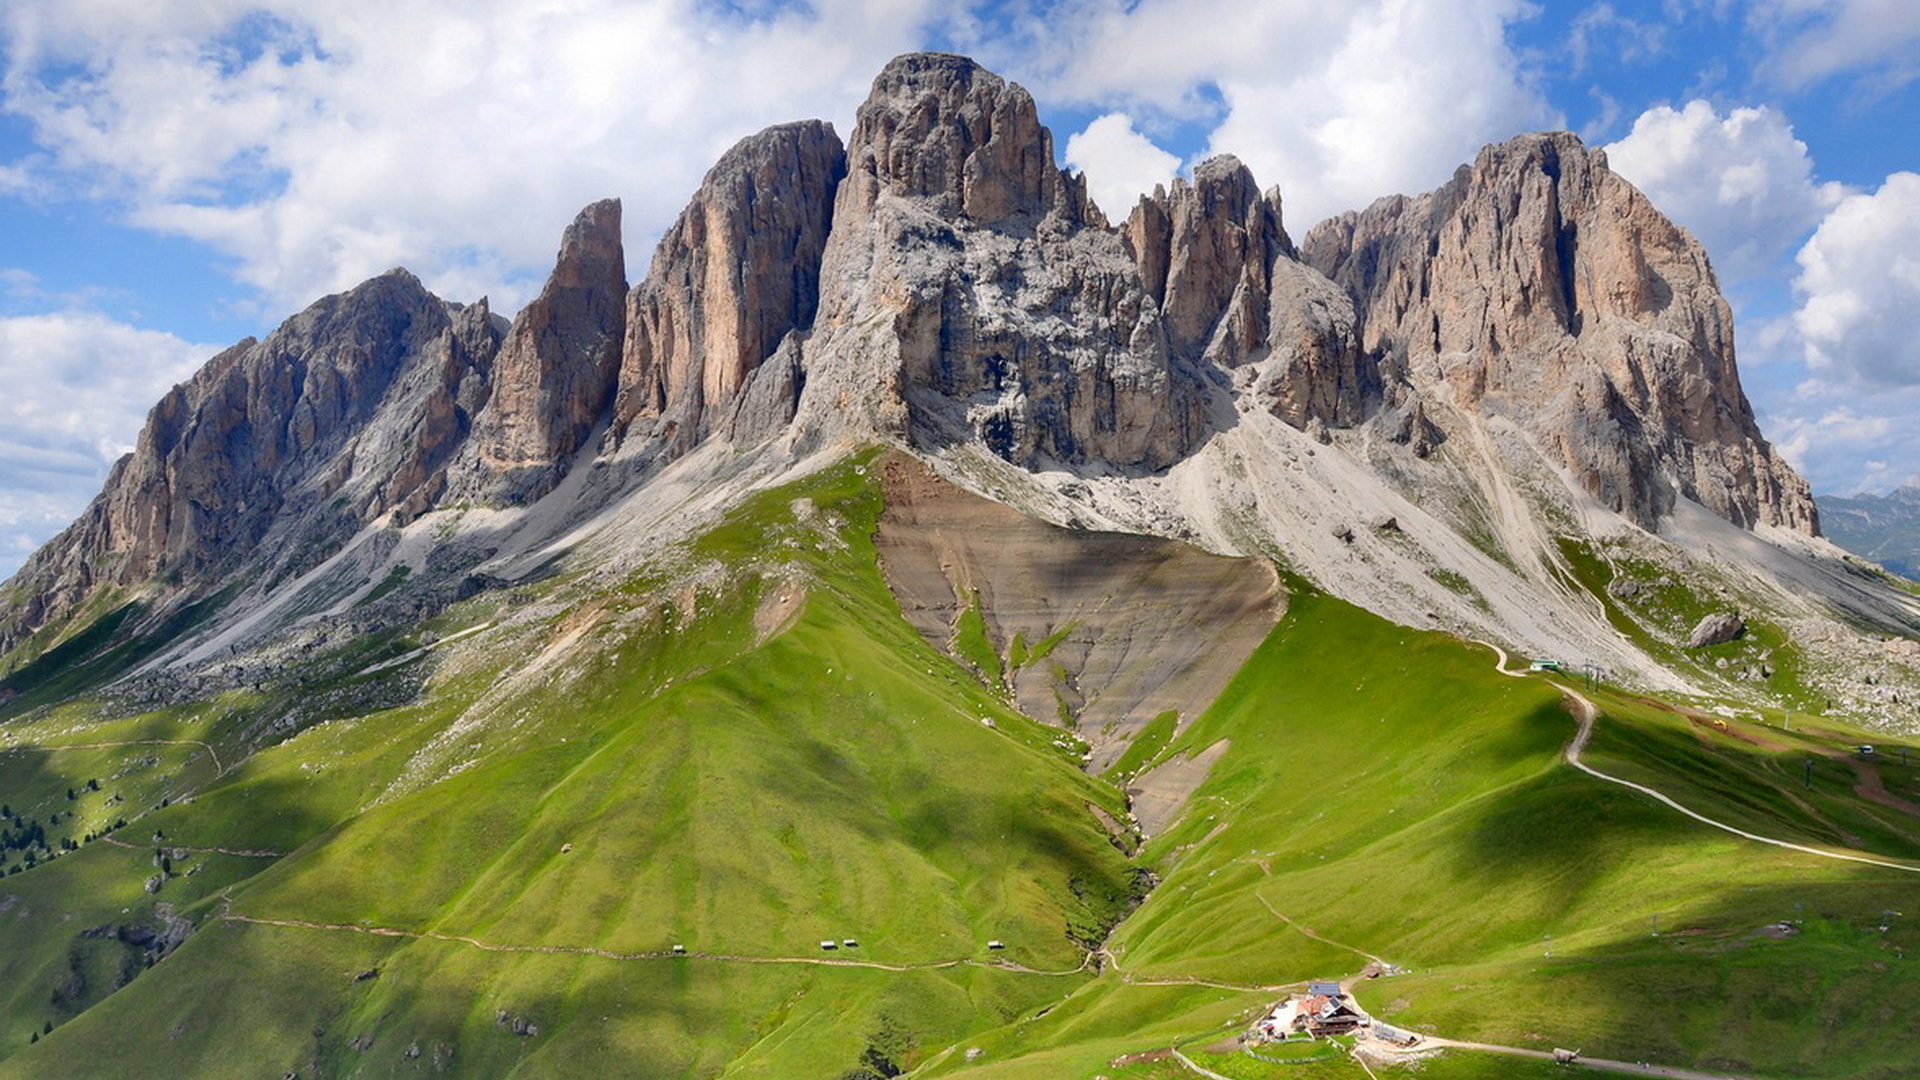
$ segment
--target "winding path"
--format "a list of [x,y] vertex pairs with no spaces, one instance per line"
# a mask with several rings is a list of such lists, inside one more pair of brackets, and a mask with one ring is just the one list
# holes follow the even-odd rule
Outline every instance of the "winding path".
[[[1737,1074],[1713,1073],[1676,1067],[1579,1056],[1575,1063],[1591,1069],[1673,1080],[1749,1080]],[[1420,1049],[1443,1048],[1481,1051],[1548,1061],[1554,1061],[1554,1056],[1550,1052],[1493,1044],[1448,1039],[1435,1036],[1423,1037]]]
[[622,962],[669,960],[694,960],[757,965],[804,965],[871,969],[895,972],[935,970],[966,966],[1000,970],[1045,977],[1067,977],[1087,972],[1092,960],[1091,953],[1078,968],[1063,970],[1034,969],[1006,959],[981,960],[964,958],[919,963],[897,964],[843,957],[804,957],[750,956],[690,951],[677,953],[670,950],[623,952],[586,946],[540,945],[487,942],[470,936],[433,931],[418,931],[389,927],[257,917],[226,911],[215,916],[222,921],[263,926],[326,932],[347,932],[379,937],[461,944],[488,952],[588,956]]
[[114,846],[134,850],[144,850],[164,849],[170,851],[182,851],[198,854],[218,854],[246,858],[264,858],[277,859],[285,856],[285,852],[264,850],[233,849],[222,847],[205,847],[177,844],[165,841],[149,844],[135,844],[110,836],[99,836],[100,841]]
[[1172,1056],[1188,1069],[1211,1080],[1232,1080],[1222,1074],[1214,1072],[1198,1064],[1189,1058],[1176,1047],[1171,1050]]
[[1105,960],[1105,970],[1110,970],[1124,983],[1134,986],[1201,986],[1238,992],[1270,994],[1294,990],[1306,986],[1304,981],[1277,985],[1253,985],[1232,983],[1185,975],[1135,975],[1124,970],[1112,952],[1104,946],[1089,955],[1089,962],[1096,956]]
[[[1608,774],[1585,763],[1580,759],[1590,740],[1599,710],[1592,700],[1569,686],[1555,683],[1571,704],[1578,726],[1576,734],[1565,750],[1564,756],[1569,765],[1600,780],[1628,788],[1648,796],[1698,822],[1748,840],[1805,854],[1920,874],[1920,866],[1854,853],[1822,849],[1759,835],[1709,817],[1687,808],[1668,796],[1648,786]],[[1495,652],[1497,659],[1495,669],[1499,674],[1510,677],[1524,677],[1527,673],[1506,670],[1511,658],[1500,646],[1484,641],[1475,641]],[[1664,1074],[1657,1073],[1649,1075],[1684,1075],[1680,1073]]]
[[1379,956],[1359,948],[1330,939],[1288,917],[1273,906],[1256,888],[1253,892],[1256,899],[1273,915],[1290,928],[1308,938],[1338,949],[1362,956],[1384,968],[1392,967],[1390,962]]
[[1920,875],[1920,866],[1854,853],[1822,849],[1759,835],[1711,818],[1690,809],[1648,786],[1607,774],[1583,762],[1580,758],[1590,739],[1599,710],[1591,700],[1563,684],[1560,688],[1571,702],[1579,725],[1577,734],[1565,751],[1565,758],[1571,766],[1598,779],[1640,792],[1698,822],[1748,840],[1809,855],[1858,863]]
[[139,740],[80,743],[23,743],[0,748],[10,750],[36,750],[47,752],[76,749],[103,749],[142,746],[195,746],[206,750],[216,769],[216,776],[224,775],[226,769],[212,745],[198,740],[179,740],[147,739]]

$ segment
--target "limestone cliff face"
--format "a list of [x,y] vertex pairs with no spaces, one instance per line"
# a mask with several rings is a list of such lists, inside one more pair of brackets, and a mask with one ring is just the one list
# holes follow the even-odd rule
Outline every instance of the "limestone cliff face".
[[518,504],[533,501],[556,486],[605,415],[612,399],[624,336],[626,283],[619,200],[603,200],[584,209],[565,233],[554,271],[542,292],[515,320],[499,353],[487,401],[478,416],[450,486],[457,497]]
[[[818,304],[821,259],[833,218],[834,195],[845,172],[845,149],[829,124],[810,121],[770,128],[737,144],[709,171],[690,204],[660,242],[649,274],[626,298],[626,334],[620,363],[614,424],[616,442],[638,429],[682,448],[711,433],[757,369],[778,350],[788,335],[810,329]],[[784,394],[769,407],[791,417],[792,399]]]
[[826,425],[846,416],[931,446],[976,439],[1007,460],[1032,467],[1051,462],[1159,469],[1185,456],[1203,435],[1201,377],[1171,352],[1159,309],[1122,244],[1087,198],[1084,183],[1054,167],[1052,141],[1026,92],[960,57],[918,53],[890,63],[859,111],[824,259],[819,323],[808,351],[810,423]]
[[1196,166],[1192,181],[1175,180],[1171,193],[1159,189],[1138,203],[1121,234],[1149,293],[1161,307],[1169,347],[1176,355],[1216,369],[1230,370],[1257,363],[1251,386],[1262,406],[1293,425],[1355,426],[1378,408],[1381,388],[1374,358],[1364,353],[1357,338],[1358,320],[1350,296],[1302,262],[1283,225],[1279,191],[1260,192],[1250,171],[1232,156],[1218,156]]
[[1024,88],[1005,82],[966,57],[925,52],[903,56],[890,63],[876,78],[869,97],[859,111],[850,153],[849,202],[871,209],[882,196],[922,201],[932,214],[946,221],[962,219],[982,226],[1030,224],[1051,214],[1077,221],[1088,205],[1083,190],[1056,169],[1050,132],[1040,124],[1032,97]]
[[1282,224],[1280,199],[1231,156],[1211,159],[1110,227],[1078,178],[1061,171],[1030,94],[960,56],[913,53],[880,72],[846,145],[821,121],[780,125],[741,141],[715,165],[658,248],[647,276],[629,291],[616,200],[589,205],[565,231],[551,280],[508,328],[484,307],[445,304],[400,270],[318,303],[266,338],[227,350],[156,406],[138,444],[85,515],[15,576],[0,624],[0,652],[109,587],[171,582],[205,594],[234,580],[276,580],[328,557],[355,530],[390,513],[397,522],[456,503],[520,506],[551,495],[574,470],[617,461],[565,497],[608,500],[710,439],[746,448],[777,438],[798,451],[832,440],[888,439],[927,450],[977,445],[1022,468],[1139,475],[1173,467],[1253,408],[1357,449],[1398,479],[1446,474],[1492,490],[1491,458],[1445,447],[1490,445],[1492,429],[1523,432],[1528,451],[1631,520],[1652,527],[1684,496],[1739,525],[1818,530],[1808,489],[1759,434],[1735,370],[1730,313],[1700,248],[1570,135],[1532,135],[1489,148],[1435,193],[1391,198],[1317,226],[1297,249]]
[[1274,263],[1295,253],[1282,224],[1278,191],[1262,195],[1250,171],[1232,156],[1218,156],[1196,166],[1191,183],[1177,178],[1170,194],[1158,190],[1138,204],[1124,227],[1123,238],[1146,287],[1160,306],[1170,349],[1180,356],[1234,367],[1266,342],[1272,305],[1269,294]]
[[200,582],[247,562],[258,572],[277,559],[284,570],[297,570],[327,555],[343,534],[391,510],[416,512],[435,501],[444,467],[463,443],[500,341],[501,327],[483,303],[463,308],[434,298],[406,271],[394,271],[315,304],[261,341],[246,340],[221,354],[155,405],[132,453],[115,465],[103,490],[75,524],[36,554],[13,580],[27,599],[0,622],[0,652],[46,621],[58,619],[104,586],[136,586],[156,578]]
[[[1525,136],[1486,149],[1445,187],[1418,198],[1391,197],[1316,227],[1303,245],[1306,261],[1350,292],[1359,310],[1362,348],[1381,357],[1384,370],[1425,402],[1445,403],[1467,417],[1501,417],[1516,424],[1597,499],[1642,525],[1651,526],[1683,495],[1741,526],[1776,525],[1813,534],[1818,522],[1808,489],[1761,436],[1736,374],[1730,312],[1701,248],[1573,136],[1561,133]],[[1449,410],[1428,407],[1424,414],[1445,427]]]

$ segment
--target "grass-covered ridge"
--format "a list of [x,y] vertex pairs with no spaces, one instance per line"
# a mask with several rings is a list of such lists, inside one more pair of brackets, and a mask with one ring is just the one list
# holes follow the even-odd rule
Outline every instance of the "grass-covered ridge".
[[[1083,775],[1049,730],[1020,716],[912,631],[880,579],[869,539],[881,502],[861,460],[749,500],[679,557],[734,571],[599,602],[622,612],[575,610],[546,632],[581,644],[563,656],[500,648],[506,667],[482,686],[456,668],[419,702],[389,713],[320,725],[235,767],[184,805],[146,808],[135,827],[218,846],[251,845],[292,854],[182,880],[218,883],[217,901],[170,881],[162,886],[202,928],[177,954],[32,1045],[38,1017],[9,1024],[0,1076],[117,1075],[156,1067],[153,1047],[108,1037],[112,1031],[176,1029],[175,1004],[191,999],[197,1020],[164,1041],[165,1070],[180,1075],[383,1075],[437,1059],[460,1075],[681,1075],[725,1069],[745,1075],[839,1075],[864,1066],[904,1067],[963,1033],[1032,1011],[1084,978],[1085,950],[1131,903],[1137,879],[1088,806],[1123,812],[1115,789]],[[18,880],[88,872],[116,886],[47,886],[83,923],[140,894],[145,850],[89,848]],[[48,978],[64,945],[50,936],[48,953],[19,985]],[[858,940],[825,955],[821,940]]]
[[[1280,627],[1215,706],[1167,747],[1171,754],[1230,744],[1181,822],[1145,853],[1165,880],[1113,937],[1113,969],[1057,1010],[981,1040],[995,1066],[942,1063],[939,1072],[981,1077],[1174,1076],[1162,1062],[1114,1066],[1123,1056],[1176,1045],[1199,1051],[1231,1034],[1276,993],[1147,983],[1199,977],[1226,986],[1266,986],[1357,972],[1375,954],[1413,972],[1362,984],[1361,1000],[1376,1014],[1415,1030],[1536,1049],[1581,1045],[1589,1054],[1769,1077],[1895,1077],[1919,1025],[1896,1005],[1920,985],[1908,956],[1920,943],[1920,930],[1898,917],[1915,877],[1764,848],[1692,822],[1640,795],[1571,770],[1561,755],[1576,726],[1557,689],[1543,679],[1498,676],[1486,649],[1386,624],[1339,601],[1301,589]],[[1802,835],[1763,808],[1783,787],[1760,766],[1711,753],[1686,758],[1672,742],[1683,716],[1608,695],[1589,761],[1673,791],[1691,807],[1789,839]],[[1898,820],[1830,782],[1808,804],[1888,853],[1920,855],[1920,819]],[[1364,1077],[1351,1059],[1283,1066],[1209,1059],[1223,1075]],[[1531,1075],[1522,1060],[1466,1056],[1416,1075],[1496,1077]],[[1806,738],[1830,750],[1849,736],[1838,729]],[[1869,1024],[1847,1021],[1846,1009],[1867,1009]]]
[[[913,628],[881,575],[872,539],[884,498],[869,454],[743,501],[723,520],[615,584],[563,563],[539,582],[488,592],[322,670],[347,683],[410,675],[419,692],[376,713],[316,712],[282,730],[301,690],[273,687],[108,722],[77,701],[0,730],[0,802],[84,843],[0,881],[0,1078],[107,1076],[874,1077],[889,1075],[1136,1080],[1192,1075],[1158,1052],[1175,1045],[1224,1076],[1365,1077],[1344,1055],[1272,1066],[1218,1048],[1284,985],[1355,973],[1375,955],[1412,969],[1361,987],[1370,1010],[1413,1030],[1770,1077],[1886,1078],[1920,1030],[1898,1005],[1919,988],[1906,909],[1915,879],[1741,842],[1564,765],[1575,722],[1549,681],[1498,675],[1485,648],[1392,625],[1295,581],[1286,615],[1202,716],[1152,718],[1103,777],[1083,773],[1075,741],[1012,710],[998,682],[1047,659],[1059,636],[953,657]],[[1909,858],[1920,853],[1920,817],[1859,796],[1847,729],[1799,716],[1721,729],[1702,714],[1606,691],[1588,762],[1756,832]],[[1152,766],[1217,749],[1220,756],[1178,820],[1131,859],[1122,785]],[[1428,1080],[1547,1075],[1552,1067],[1458,1053],[1397,1075]],[[1888,743],[1875,775],[1889,798],[1920,800],[1920,770]]]

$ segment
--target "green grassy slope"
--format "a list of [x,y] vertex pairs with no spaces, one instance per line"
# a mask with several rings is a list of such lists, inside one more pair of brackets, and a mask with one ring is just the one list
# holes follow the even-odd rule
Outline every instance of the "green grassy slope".
[[[1899,1005],[1920,989],[1906,909],[1920,878],[1750,844],[1568,767],[1560,756],[1575,727],[1555,685],[1497,674],[1486,649],[1392,625],[1299,585],[1282,622],[1211,708],[1182,731],[1156,721],[1106,778],[1086,776],[1057,731],[1011,712],[990,665],[945,657],[903,620],[870,544],[882,497],[862,458],[745,502],[722,524],[617,588],[563,570],[512,599],[483,593],[425,629],[474,641],[375,671],[425,637],[374,642],[330,668],[352,684],[412,676],[421,689],[393,709],[315,711],[286,731],[272,725],[323,679],[112,721],[83,700],[7,726],[0,749],[0,801],[76,840],[127,817],[124,829],[0,880],[0,1079],[124,1076],[818,1077],[851,1080],[888,1075],[1145,1080],[1190,1074],[1154,1052],[1176,1044],[1225,1076],[1363,1077],[1341,1056],[1279,1066],[1209,1050],[1296,982],[1357,973],[1374,954],[1412,970],[1362,985],[1361,1001],[1394,1024],[1450,1036],[1775,1077],[1898,1077],[1920,1027]],[[1846,749],[1859,733],[1802,717],[1729,729],[1648,700],[1605,692],[1589,761],[1759,833],[1904,857],[1920,856],[1919,770],[1888,744],[1875,774],[1893,802],[1866,800]],[[1129,861],[1089,807],[1125,818],[1117,779],[1225,743],[1224,752],[1176,824]],[[1548,1076],[1551,1066],[1456,1052],[1404,1074],[1429,1079]],[[176,950],[152,939],[178,918],[198,927]],[[1148,868],[1161,880],[1135,910]]]
[[[271,847],[293,853],[246,877],[247,863],[163,886],[204,929],[125,989],[20,1051],[30,1027],[16,1022],[0,1076],[122,1075],[133,1066],[192,1076],[257,1075],[263,1066],[308,1075],[389,1075],[435,1059],[459,1076],[649,1075],[838,1076],[872,1060],[904,1065],[964,1034],[1041,1007],[1083,979],[1084,941],[1097,941],[1129,902],[1134,876],[1087,806],[1121,810],[1115,790],[1081,774],[1047,729],[1021,717],[925,644],[902,618],[879,577],[868,541],[880,500],[856,464],[758,499],[693,547],[696,556],[741,558],[742,573],[712,579],[691,602],[639,589],[625,601],[647,616],[552,677],[512,680],[486,707],[518,721],[447,735],[485,694],[455,680],[407,709],[317,726],[248,761],[182,804],[150,812],[129,829],[166,832],[170,842]],[[85,921],[140,894],[142,877],[114,863],[145,860],[150,852],[88,848],[16,879],[45,883],[48,918]],[[41,926],[47,957],[23,957],[21,986],[45,985],[71,941]],[[783,634],[756,622],[772,590],[805,588],[805,601]],[[450,744],[458,749],[452,775],[393,784]],[[858,946],[821,953],[824,938],[858,938]],[[126,1044],[119,1032],[173,1033]],[[218,884],[211,900],[180,882]],[[877,966],[820,966],[822,958]]]
[[[1183,822],[1148,847],[1166,880],[1115,935],[1111,950],[1129,979],[1186,975],[1254,986],[1354,973],[1375,953],[1413,972],[1362,984],[1361,1001],[1396,1025],[1529,1048],[1580,1045],[1590,1054],[1773,1076],[1896,1077],[1920,1025],[1897,1004],[1920,987],[1905,919],[1881,932],[1883,912],[1907,906],[1920,879],[1762,847],[1694,823],[1641,796],[1572,771],[1559,757],[1575,727],[1555,688],[1541,680],[1499,677],[1486,650],[1388,625],[1332,599],[1301,591],[1285,621],[1214,708],[1176,740],[1175,752],[1231,741]],[[1109,1072],[1114,1057],[1176,1042],[1199,1047],[1233,1030],[1216,1019],[1256,1008],[1278,995],[1186,989],[1178,1006],[1152,1000],[1175,991],[1131,985],[1111,972],[1040,1023],[1005,1029],[986,1043],[999,1064],[947,1068],[982,1077],[1161,1075],[1156,1064]],[[1673,719],[1644,708],[1605,717],[1591,759],[1604,768],[1632,760],[1650,783],[1673,786],[1693,806],[1793,838],[1791,827],[1757,812],[1781,790],[1725,763],[1680,759],[1669,744]],[[1835,791],[1825,806],[1829,817],[1882,821],[1876,840],[1891,853],[1920,854],[1920,819],[1896,820]],[[1484,1057],[1447,1075],[1524,1076],[1514,1059]],[[1364,1075],[1355,1064],[1315,1065],[1327,1075]],[[1802,925],[1784,936],[1767,929],[1784,918]],[[1685,776],[1704,772],[1716,782],[1688,787]]]

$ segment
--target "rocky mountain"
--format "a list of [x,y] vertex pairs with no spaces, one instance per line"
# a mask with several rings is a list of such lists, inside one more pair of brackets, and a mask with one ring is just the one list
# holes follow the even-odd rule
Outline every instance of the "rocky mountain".
[[[1144,198],[1117,227],[1088,200],[1084,181],[1057,166],[1031,96],[967,59],[917,53],[888,64],[861,108],[849,143],[822,122],[784,124],[743,140],[709,171],[646,273],[630,287],[615,199],[588,206],[563,235],[555,271],[540,296],[504,327],[483,302],[465,307],[432,298],[403,270],[323,300],[262,342],[245,342],[156,405],[135,450],[78,523],[36,555],[8,585],[0,648],[55,641],[75,618],[138,599],[149,621],[218,593],[243,638],[337,607],[399,564],[425,571],[414,522],[454,510],[485,527],[446,529],[427,572],[412,587],[430,607],[647,494],[689,454],[726,446],[775,476],[820,451],[877,440],[917,452],[948,476],[1038,518],[1195,540],[1211,550],[1278,558],[1337,592],[1400,621],[1453,628],[1538,651],[1583,653],[1657,684],[1689,680],[1570,587],[1566,536],[1645,561],[1680,557],[1661,537],[1721,523],[1722,544],[1765,532],[1770,550],[1811,552],[1814,615],[1834,603],[1873,623],[1903,625],[1904,607],[1846,584],[1805,485],[1772,451],[1739,387],[1730,314],[1700,247],[1607,168],[1605,156],[1562,134],[1527,135],[1485,150],[1439,191],[1387,199],[1319,225],[1297,246],[1283,225],[1279,193],[1229,156],[1199,164],[1191,177]],[[340,562],[325,601],[291,603],[287,585]]]
[[1740,526],[1769,525],[1817,535],[1818,517],[1809,489],[1761,436],[1735,371],[1732,316],[1701,247],[1607,167],[1605,155],[1562,133],[1521,138],[1486,149],[1445,187],[1415,199],[1391,198],[1317,226],[1305,243],[1306,261],[1346,288],[1361,312],[1361,347],[1377,357],[1404,410],[1407,436],[1425,443],[1446,439],[1448,430],[1497,418],[1520,429],[1593,498],[1649,529],[1683,497]]
[[1885,495],[1823,496],[1820,500],[1826,534],[1838,545],[1862,557],[1879,563],[1891,571],[1911,579],[1920,574],[1920,487],[1903,487]]
[[[798,336],[811,327],[819,304],[821,261],[833,220],[834,196],[845,173],[845,151],[830,125],[813,121],[771,128],[731,149],[707,176],[699,192],[661,242],[648,277],[626,297],[627,332],[622,348],[608,445],[652,439],[681,452],[723,428],[746,443],[771,435],[790,419],[799,388]],[[736,423],[731,408],[750,383],[749,405]],[[763,362],[782,356],[765,377],[755,380]]]
[[[1266,1015],[1281,987],[1370,965],[1353,995],[1395,1026],[1542,1051],[1564,1044],[1727,1075],[1897,1076],[1920,1023],[1871,1004],[1920,992],[1906,921],[1920,818],[1908,744],[1920,688],[1920,596],[1826,541],[1808,489],[1763,438],[1739,384],[1731,316],[1702,249],[1570,134],[1527,134],[1485,149],[1447,184],[1289,233],[1281,195],[1223,155],[1109,221],[1065,170],[1027,92],[957,55],[909,54],[881,71],[847,138],[812,120],[747,137],[714,164],[636,282],[629,279],[618,200],[593,203],[565,228],[546,288],[513,319],[434,297],[402,269],[318,302],[260,341],[240,342],[164,398],[89,510],[0,591],[0,1076],[258,1076],[1172,1076],[1171,1045],[1239,1074],[1257,1059],[1212,1054],[1228,1017]],[[1515,652],[1588,677],[1521,676]],[[1449,1057],[1427,1064],[1453,1077],[1508,1076]]]
[[116,464],[102,492],[74,525],[32,557],[10,582],[0,650],[10,650],[36,629],[61,622],[98,594],[167,590],[205,593],[239,580],[294,574],[325,558],[367,523],[398,511],[403,517],[433,506],[444,490],[447,469],[466,445],[474,417],[485,409],[504,326],[483,301],[468,307],[439,300],[406,271],[396,270],[310,307],[261,341],[245,340],[217,357],[155,405],[132,453]]

